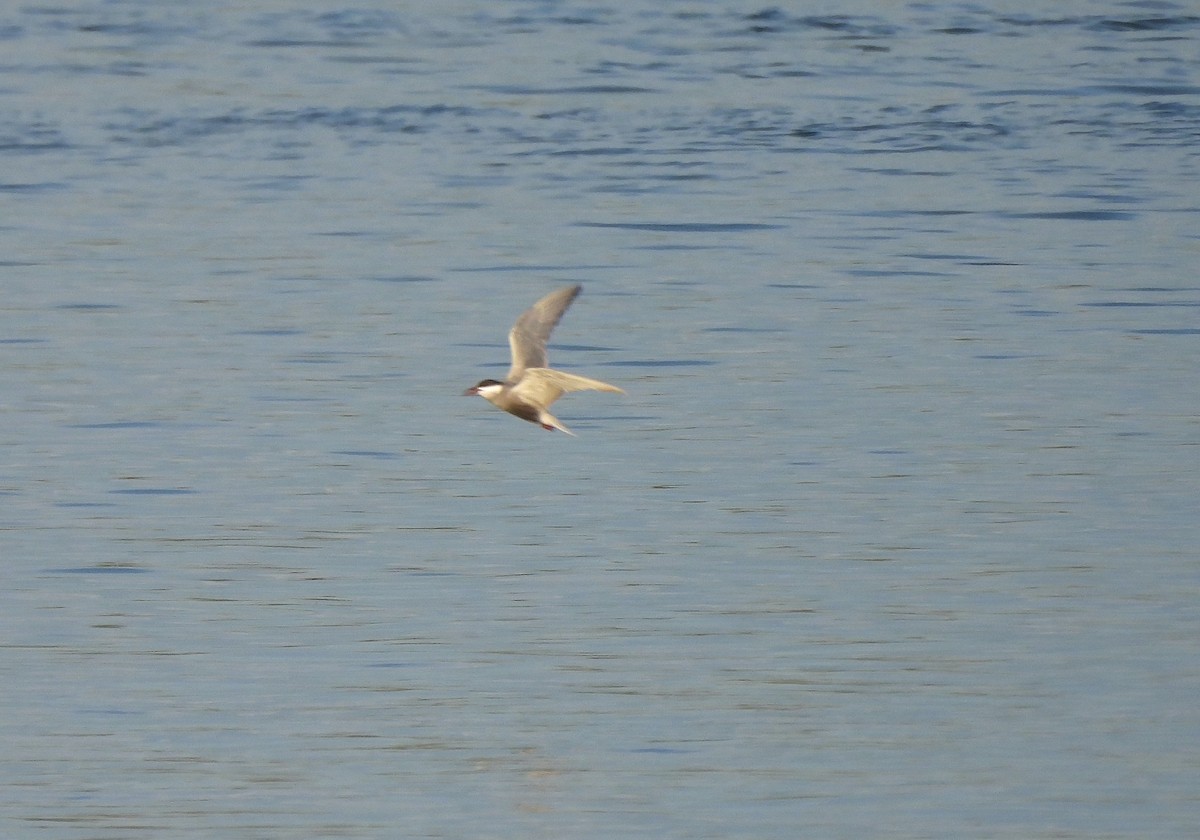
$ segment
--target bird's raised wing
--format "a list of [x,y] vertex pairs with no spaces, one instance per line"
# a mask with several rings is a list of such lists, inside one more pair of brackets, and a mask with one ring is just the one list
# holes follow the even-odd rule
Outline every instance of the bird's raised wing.
[[547,408],[565,393],[588,390],[624,393],[620,388],[601,381],[561,371],[544,368],[528,368],[521,379],[513,389],[514,394],[523,400],[543,408]]
[[508,382],[516,382],[528,368],[547,368],[548,362],[546,347],[550,334],[568,308],[581,291],[582,286],[577,284],[551,293],[542,298],[519,317],[509,333],[509,340],[512,356],[512,363],[506,378]]

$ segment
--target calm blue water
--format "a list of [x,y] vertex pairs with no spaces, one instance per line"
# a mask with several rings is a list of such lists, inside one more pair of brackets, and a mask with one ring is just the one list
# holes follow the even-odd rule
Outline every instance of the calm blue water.
[[[169,838],[1191,838],[1200,819],[1200,386],[1200,202],[1200,16],[1185,3],[806,4],[517,2],[169,4],[131,1],[15,5],[0,14],[0,701],[0,827],[5,838]],[[547,433],[457,394],[507,366],[506,329],[528,303],[569,281],[586,285],[551,345],[554,364],[621,385],[629,395],[573,394],[555,407],[580,438]]]

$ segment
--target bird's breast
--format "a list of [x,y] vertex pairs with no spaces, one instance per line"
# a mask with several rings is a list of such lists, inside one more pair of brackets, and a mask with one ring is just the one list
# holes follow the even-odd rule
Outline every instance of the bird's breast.
[[498,408],[529,422],[539,422],[539,411],[536,406],[517,397],[511,390],[506,388],[488,399]]

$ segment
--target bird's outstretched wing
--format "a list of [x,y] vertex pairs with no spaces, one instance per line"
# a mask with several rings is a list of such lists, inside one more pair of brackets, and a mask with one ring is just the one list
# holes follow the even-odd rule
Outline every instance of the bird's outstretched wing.
[[548,360],[546,347],[550,334],[568,308],[581,291],[582,285],[575,285],[552,292],[539,300],[519,317],[510,331],[509,340],[512,356],[512,363],[506,378],[508,382],[516,382],[529,368],[547,368]]
[[601,381],[561,371],[544,368],[528,368],[521,379],[513,389],[514,394],[523,400],[546,409],[565,393],[588,390],[623,393],[622,389]]

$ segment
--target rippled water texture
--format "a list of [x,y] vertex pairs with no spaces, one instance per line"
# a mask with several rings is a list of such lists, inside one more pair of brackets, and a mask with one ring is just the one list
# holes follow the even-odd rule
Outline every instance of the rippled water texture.
[[[1186,3],[796,4],[492,2],[309,4],[117,1],[13,4],[0,11],[0,556],[1,834],[20,838],[779,838],[1193,838],[1200,810],[1200,598],[1197,167],[1200,144],[1200,15]],[[547,433],[458,393],[507,366],[506,330],[518,313],[548,290],[577,281],[586,287],[550,346],[554,365],[621,385],[629,395],[573,394],[554,407],[579,438]]]

